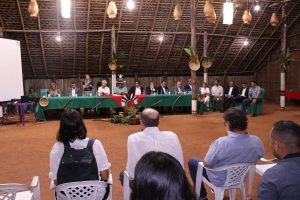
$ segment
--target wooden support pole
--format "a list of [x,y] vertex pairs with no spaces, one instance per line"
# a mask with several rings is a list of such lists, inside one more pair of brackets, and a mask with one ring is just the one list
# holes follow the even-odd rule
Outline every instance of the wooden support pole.
[[[197,87],[198,89],[197,82],[197,78],[196,71],[191,70],[192,88],[192,98],[191,107],[192,115],[196,115],[197,111]],[[196,21],[195,16],[196,18],[195,0],[191,0],[191,21],[191,47],[196,50],[196,24],[195,26]]]
[[[205,31],[203,36],[204,40],[203,39],[204,43],[203,48],[204,48],[203,52],[203,56],[204,58],[207,57],[207,50],[208,46],[207,39],[207,32]],[[204,82],[207,83],[208,83],[208,69],[204,68]]]
[[[113,56],[114,53],[116,53],[116,43],[115,28],[113,24],[111,34],[111,55]],[[112,90],[112,94],[114,93],[114,89],[116,86],[116,71],[114,71],[116,70],[112,71],[112,82],[111,86]]]
[[[284,62],[280,64],[283,66],[279,66],[283,69],[281,69],[280,78],[280,107],[281,109],[285,109],[285,94],[284,96],[285,90],[285,71],[286,67]],[[287,30],[286,17],[285,9],[286,5],[284,3],[282,6],[282,16],[283,26],[282,30],[281,47],[281,53],[282,57],[284,57],[286,53],[286,34]]]

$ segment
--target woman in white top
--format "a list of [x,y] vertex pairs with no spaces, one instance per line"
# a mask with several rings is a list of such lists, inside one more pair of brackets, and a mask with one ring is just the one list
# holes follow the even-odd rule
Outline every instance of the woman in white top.
[[203,82],[202,87],[200,89],[200,94],[204,96],[205,97],[204,99],[204,103],[208,109],[209,106],[210,98],[210,91],[208,87],[207,88],[207,83]]
[[[84,124],[80,113],[73,109],[69,110],[62,114],[60,122],[60,126],[57,135],[57,141],[52,148],[50,155],[50,169],[49,178],[53,180],[56,186],[57,184],[58,172],[61,165],[61,161],[63,157],[65,146],[63,145],[69,143],[72,149],[83,149],[87,147],[89,140],[86,136],[87,134],[87,130]],[[92,146],[92,152],[96,161],[95,165],[95,169],[99,170],[93,173],[98,173],[98,177],[96,177],[98,180],[107,181],[109,176],[109,169],[111,165],[108,161],[105,151],[100,141],[96,139]]]

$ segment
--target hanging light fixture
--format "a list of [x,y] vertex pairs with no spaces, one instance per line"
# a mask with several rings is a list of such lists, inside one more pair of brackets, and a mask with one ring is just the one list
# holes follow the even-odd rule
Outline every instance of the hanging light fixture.
[[61,42],[62,39],[59,32],[58,34],[55,39],[56,39],[57,42]]
[[182,10],[181,6],[177,3],[175,7],[174,11],[173,15],[174,14],[175,21],[177,21],[181,19],[182,15]]
[[224,2],[223,11],[223,24],[226,24],[231,25],[233,22],[233,13],[234,9],[233,8],[233,4],[230,0],[226,0],[225,4]]
[[207,21],[210,23],[215,23],[217,18],[215,11],[214,9],[213,12],[212,16],[208,17],[207,16]]
[[271,26],[275,26],[274,27],[278,25],[279,24],[279,20],[275,12],[273,12],[271,17],[270,22]]
[[107,9],[107,13],[109,18],[116,18],[117,13],[117,9],[116,5],[114,1],[110,1]]
[[249,45],[249,41],[246,39],[243,43],[244,46],[248,46]]
[[36,0],[31,0],[28,7],[28,11],[31,17],[37,17],[37,16],[39,12],[39,10],[38,5]]
[[161,32],[158,38],[158,39],[161,43],[164,39],[164,34],[162,33]]
[[128,0],[127,3],[127,7],[129,10],[133,10],[135,8],[135,4],[132,0]]
[[256,0],[256,5],[254,6],[254,10],[258,12],[259,10],[260,12],[261,7],[259,3],[260,3],[260,0]]
[[250,12],[250,10],[246,9],[244,12],[242,19],[244,24],[250,25],[248,24],[250,24],[252,20],[252,16]]
[[70,18],[71,14],[71,1],[69,0],[61,0],[61,14],[63,18]]
[[206,18],[209,17],[211,17],[213,14],[214,8],[212,3],[211,0],[206,0],[206,2],[204,6],[204,14]]

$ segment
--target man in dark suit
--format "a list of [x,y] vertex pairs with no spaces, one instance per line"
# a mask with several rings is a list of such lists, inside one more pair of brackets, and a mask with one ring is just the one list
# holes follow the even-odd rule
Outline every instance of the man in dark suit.
[[158,94],[169,94],[169,88],[165,85],[167,84],[165,80],[164,79],[161,83],[161,85],[157,88]]
[[140,95],[145,93],[144,88],[140,85],[140,81],[138,80],[136,80],[135,85],[136,86],[133,86],[129,89],[128,94],[131,95],[131,94],[136,95]]
[[234,101],[237,103],[241,103],[243,100],[248,98],[249,89],[246,82],[243,82],[242,84],[242,88],[240,88],[239,94],[238,96],[234,98]]
[[225,89],[224,96],[223,107],[223,111],[226,111],[228,108],[233,107],[235,106],[234,102],[234,98],[238,96],[239,92],[239,90],[237,86],[235,85],[234,81],[230,81],[228,86]]
[[81,96],[81,92],[79,88],[77,87],[75,82],[72,82],[71,87],[72,88],[68,88],[68,96]]
[[189,94],[192,93],[192,79],[188,79],[188,84],[184,86],[184,92]]
[[183,90],[181,85],[181,81],[177,81],[176,84],[176,85],[173,89],[172,93],[175,94],[183,94],[184,91]]

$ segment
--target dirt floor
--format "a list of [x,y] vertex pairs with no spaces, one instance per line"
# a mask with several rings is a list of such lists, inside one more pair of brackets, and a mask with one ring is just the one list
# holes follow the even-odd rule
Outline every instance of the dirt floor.
[[[0,154],[0,183],[16,182],[21,183],[30,183],[33,176],[39,176],[41,183],[41,195],[43,200],[53,199],[53,192],[49,190],[50,179],[48,179],[49,167],[49,153],[52,146],[55,142],[56,133],[58,129],[59,121],[55,120],[35,123],[32,113],[26,116],[26,123],[23,128],[19,122],[11,125],[0,125]],[[221,113],[215,112],[210,112],[200,116],[182,115],[165,115],[161,117],[160,129],[173,131],[178,135],[183,149],[187,174],[189,176],[187,164],[188,159],[195,156],[204,158],[211,142],[217,138],[226,134]],[[119,172],[125,167],[127,155],[126,145],[128,135],[141,130],[139,126],[123,125],[116,125],[109,122],[96,119],[88,119],[84,121],[88,130],[88,136],[98,138],[103,144],[109,159],[112,165],[111,169],[114,181],[113,188],[113,199],[122,200],[122,188],[118,180]],[[273,123],[279,120],[293,120],[300,123],[300,107],[287,107],[285,111],[281,111],[278,105],[266,103],[264,107],[264,114],[255,118],[249,117],[249,132],[260,137],[264,144],[266,152],[265,158],[272,158],[269,146],[268,139],[268,134]],[[260,178],[256,176],[253,192],[256,197],[256,189]],[[211,193],[208,199],[214,199]],[[241,199],[238,195],[237,199]],[[17,115],[14,119],[17,120]]]

